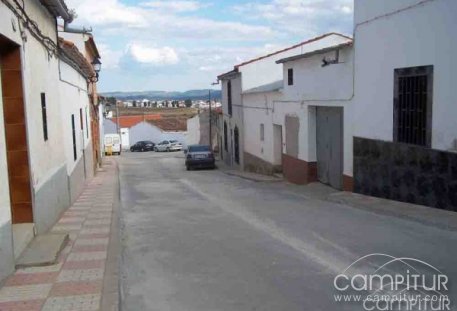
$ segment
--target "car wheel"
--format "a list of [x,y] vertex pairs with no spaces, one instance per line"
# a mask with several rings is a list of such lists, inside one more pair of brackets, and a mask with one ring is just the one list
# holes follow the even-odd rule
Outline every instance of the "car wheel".
[[153,151],[158,152],[158,149],[156,148],[153,149],[155,150]]
[[190,171],[190,167],[188,166],[186,166],[186,170],[189,171]]
[[170,148],[167,147],[166,151],[169,152],[170,152]]

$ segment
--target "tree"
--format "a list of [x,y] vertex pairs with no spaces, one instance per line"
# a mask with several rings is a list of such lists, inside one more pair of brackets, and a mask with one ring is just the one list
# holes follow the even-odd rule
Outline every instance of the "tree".
[[185,106],[188,108],[192,107],[192,100],[190,99],[186,99],[185,102]]
[[117,102],[117,99],[114,97],[108,97],[106,100],[109,106],[110,105],[115,106]]

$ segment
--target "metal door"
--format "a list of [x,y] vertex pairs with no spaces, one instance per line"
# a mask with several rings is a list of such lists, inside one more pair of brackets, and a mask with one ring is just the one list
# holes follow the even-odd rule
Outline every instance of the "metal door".
[[317,151],[317,168],[318,180],[323,183],[327,184],[337,189],[342,189],[343,159],[343,108],[333,107],[317,107],[316,137]]

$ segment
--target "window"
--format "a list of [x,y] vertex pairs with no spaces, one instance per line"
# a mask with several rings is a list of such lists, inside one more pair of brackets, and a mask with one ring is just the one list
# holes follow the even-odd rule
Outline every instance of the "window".
[[41,93],[41,105],[42,119],[43,129],[44,141],[47,141],[48,139],[48,134],[47,117],[46,98],[45,93]]
[[74,159],[76,162],[77,158],[77,154],[76,139],[75,119],[75,117],[73,113],[71,117],[72,127],[72,133],[73,147],[73,151]]
[[228,151],[228,138],[227,140],[228,137],[227,124],[228,123],[224,122],[224,147],[225,151]]
[[209,146],[200,145],[198,146],[193,146],[189,147],[189,152],[210,152],[211,150]]
[[234,132],[234,153],[235,161],[238,165],[240,163],[240,159],[239,144],[239,132],[238,127],[235,127]]
[[289,69],[288,70],[288,85],[293,85],[294,83],[294,76],[293,69],[291,68]]
[[88,121],[88,114],[87,107],[85,107],[85,113],[86,129],[86,137],[88,140],[89,136],[89,132]]
[[84,131],[83,118],[82,108],[80,108],[80,127],[81,131]]
[[231,117],[232,113],[232,87],[231,80],[228,80],[227,85],[227,95],[228,109],[228,113]]
[[427,147],[431,147],[431,131],[432,109],[433,87],[433,66],[423,66],[419,67],[413,67],[409,68],[395,69],[394,76],[395,83],[394,86],[394,141],[404,143],[418,145]]
[[260,140],[263,141],[264,141],[265,137],[264,136],[264,124],[260,124]]

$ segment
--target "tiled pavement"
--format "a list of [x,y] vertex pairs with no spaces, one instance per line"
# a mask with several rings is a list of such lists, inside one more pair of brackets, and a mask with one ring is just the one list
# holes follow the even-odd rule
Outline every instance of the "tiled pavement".
[[[106,282],[106,277],[111,277],[112,271],[107,269],[108,246],[113,243],[112,236],[113,206],[116,200],[117,190],[117,174],[115,161],[109,158],[105,160],[104,167],[86,186],[83,192],[73,206],[68,209],[53,228],[52,232],[68,232],[70,236],[70,241],[61,253],[57,263],[51,266],[20,269],[7,279],[4,285],[0,290],[0,311],[19,311],[23,310],[32,311],[38,310],[51,311],[74,311],[101,310],[103,287]],[[115,301],[110,304],[109,310],[116,310]]]

